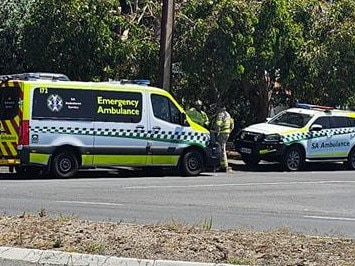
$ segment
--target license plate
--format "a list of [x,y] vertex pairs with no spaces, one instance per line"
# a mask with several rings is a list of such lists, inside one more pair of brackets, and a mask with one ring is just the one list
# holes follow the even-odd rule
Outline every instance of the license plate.
[[250,148],[246,148],[242,147],[240,150],[241,153],[244,153],[251,154],[252,150]]

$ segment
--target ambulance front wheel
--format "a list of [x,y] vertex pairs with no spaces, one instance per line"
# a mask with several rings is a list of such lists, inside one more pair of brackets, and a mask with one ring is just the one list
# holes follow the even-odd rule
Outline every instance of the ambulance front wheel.
[[78,162],[77,158],[72,152],[62,151],[55,155],[54,156],[52,163],[52,174],[57,177],[62,178],[69,178],[73,176],[77,173],[78,169]]
[[204,163],[202,154],[198,151],[194,150],[191,150],[186,153],[183,157],[182,162],[182,171],[184,175],[189,176],[194,176],[198,175],[203,171],[204,167]]
[[298,171],[303,169],[305,162],[305,158],[304,154],[300,148],[296,146],[291,146],[286,152],[286,153],[283,160],[283,164],[286,171]]

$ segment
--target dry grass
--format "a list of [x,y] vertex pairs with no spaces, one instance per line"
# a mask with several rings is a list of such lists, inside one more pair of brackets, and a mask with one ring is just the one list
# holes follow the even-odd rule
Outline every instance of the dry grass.
[[206,221],[200,226],[191,226],[175,222],[163,224],[145,225],[102,222],[93,222],[77,219],[72,216],[52,218],[47,217],[43,211],[36,215],[0,216],[0,245],[41,249],[51,249],[74,252],[139,258],[146,259],[159,259],[256,265],[355,265],[355,240],[347,239],[323,237],[315,237],[292,233],[286,229],[263,232],[256,232],[249,230],[215,230],[210,227],[211,221]]

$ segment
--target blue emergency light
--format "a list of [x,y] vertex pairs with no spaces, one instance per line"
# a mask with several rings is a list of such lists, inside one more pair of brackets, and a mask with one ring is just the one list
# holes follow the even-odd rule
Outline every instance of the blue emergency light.
[[317,105],[305,103],[297,103],[296,102],[295,107],[299,108],[308,109],[315,109],[326,110],[330,110],[334,109],[333,107]]

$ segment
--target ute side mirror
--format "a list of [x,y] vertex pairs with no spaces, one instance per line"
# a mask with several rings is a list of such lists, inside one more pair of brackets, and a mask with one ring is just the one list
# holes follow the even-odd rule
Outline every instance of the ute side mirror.
[[312,126],[311,124],[310,131],[319,131],[323,129],[323,126],[319,124],[313,124]]

